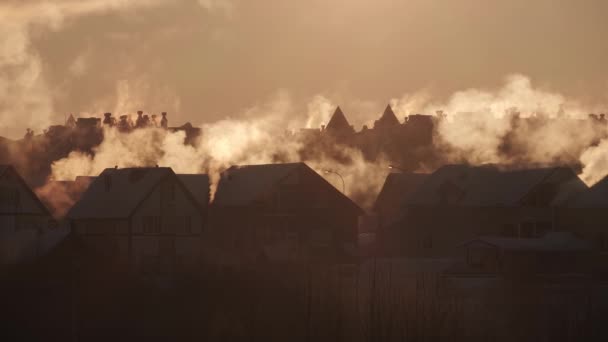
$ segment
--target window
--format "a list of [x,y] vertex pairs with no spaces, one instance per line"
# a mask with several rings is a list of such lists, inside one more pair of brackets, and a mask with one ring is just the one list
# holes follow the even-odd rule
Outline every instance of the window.
[[156,216],[145,216],[142,219],[143,234],[160,234],[161,230],[161,222],[160,217]]

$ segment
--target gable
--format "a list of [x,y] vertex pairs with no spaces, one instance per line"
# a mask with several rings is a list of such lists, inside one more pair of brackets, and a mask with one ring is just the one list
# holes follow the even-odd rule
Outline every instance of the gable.
[[0,214],[31,215],[50,215],[48,210],[16,171],[10,166],[0,166]]
[[106,169],[97,177],[93,181],[81,198],[68,213],[68,217],[74,219],[112,219],[127,218],[133,213],[136,208],[153,190],[161,180],[174,174],[170,168],[128,168],[124,169]]
[[[276,164],[256,165],[234,166],[222,174],[214,201],[214,205],[227,206],[246,206],[263,203],[290,206],[298,205],[309,208],[316,206],[331,207],[344,207],[358,213],[363,212],[357,205],[304,163],[295,163],[291,164]],[[276,201],[283,201],[281,204]]]
[[[436,205],[448,203],[464,206],[514,206],[531,204],[540,205],[549,205],[566,192],[576,191],[582,185],[576,182],[578,177],[569,168],[541,168],[517,170],[502,170],[493,165],[474,167],[463,165],[448,165],[436,170],[414,195],[407,202],[411,205]],[[564,186],[572,181],[571,187]]]

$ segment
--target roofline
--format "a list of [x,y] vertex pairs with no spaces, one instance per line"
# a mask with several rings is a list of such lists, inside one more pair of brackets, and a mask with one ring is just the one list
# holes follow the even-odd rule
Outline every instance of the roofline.
[[45,214],[52,217],[52,215],[50,211],[44,204],[37,195],[25,181],[19,173],[12,165],[8,164],[9,165],[5,165],[5,169],[0,173],[0,177],[1,176],[5,174],[7,170],[11,170],[17,177],[18,180],[26,189],[34,199],[34,200],[39,206],[43,211],[44,213]]
[[136,213],[143,203],[149,198],[159,185],[160,183],[168,178],[173,176],[174,178],[190,200],[198,204],[196,207],[202,217],[203,213],[201,206],[201,204],[194,196],[185,186],[181,181],[177,175],[172,169],[173,168],[168,167],[169,173],[158,180],[155,184],[137,204],[129,214],[126,218],[130,220]]
[[364,210],[348,196],[340,191],[323,177],[313,169],[305,163],[301,163],[307,168],[311,171],[315,173],[320,179],[332,188],[333,188],[335,192],[348,201],[358,212],[361,215],[365,214],[365,210]]

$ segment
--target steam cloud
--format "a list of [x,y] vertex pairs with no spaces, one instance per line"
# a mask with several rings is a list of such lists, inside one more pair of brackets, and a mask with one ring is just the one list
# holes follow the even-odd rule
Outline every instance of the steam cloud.
[[[337,160],[321,152],[305,160],[300,153],[304,143],[295,135],[286,132],[286,128],[316,127],[327,122],[336,105],[323,95],[314,96],[307,105],[307,115],[298,115],[297,109],[287,92],[282,91],[270,102],[247,110],[236,118],[230,118],[202,125],[202,136],[195,146],[184,145],[184,132],[173,133],[154,128],[138,130],[130,134],[124,134],[112,129],[106,129],[104,142],[95,149],[95,156],[73,151],[69,157],[55,162],[52,167],[53,179],[72,179],[79,175],[97,175],[105,168],[116,165],[120,167],[161,165],[171,167],[178,173],[208,173],[215,185],[221,171],[232,165],[304,161],[320,173],[326,169],[338,171],[345,179],[346,193],[365,207],[370,207],[386,176],[388,161],[381,159],[374,162],[366,161],[357,149],[344,146],[337,147],[344,158]],[[533,87],[529,79],[521,75],[509,76],[503,87],[495,91],[472,89],[456,93],[445,103],[434,103],[428,93],[409,94],[391,101],[401,118],[417,112],[430,113],[442,110],[447,116],[439,122],[433,144],[442,152],[443,162],[467,162],[472,164],[497,163],[517,166],[566,164],[583,166],[581,176],[589,185],[606,176],[608,144],[606,126],[587,118],[592,109],[562,95]],[[340,179],[330,174],[324,176],[339,190],[342,186]],[[379,114],[371,112],[366,121],[373,121]]]
[[[212,194],[221,172],[232,165],[245,164],[256,164],[303,161],[299,152],[304,143],[286,127],[302,127],[313,122],[326,123],[327,111],[336,107],[321,96],[316,96],[307,107],[311,110],[307,116],[296,119],[295,108],[287,92],[280,92],[273,100],[263,105],[251,108],[242,113],[240,119],[227,118],[214,123],[202,125],[202,135],[194,146],[184,144],[185,132],[172,132],[156,128],[139,129],[129,133],[121,133],[112,128],[105,128],[103,143],[94,149],[94,156],[77,151],[73,152],[66,158],[56,161],[52,166],[52,180],[74,180],[77,175],[96,176],[107,167],[168,166],[178,173],[208,173],[212,181]],[[365,207],[371,206],[375,195],[387,174],[386,164],[366,162],[359,150],[342,146],[337,148],[345,158],[339,163],[321,152],[305,162],[318,172],[329,169],[339,172],[345,180],[346,193]],[[337,188],[342,189],[341,179],[329,174],[326,179]]]
[[[124,12],[138,9],[172,5],[176,1],[168,0],[59,0],[51,2],[40,0],[16,1],[11,0],[0,3],[0,14],[3,18],[0,24],[0,136],[20,136],[26,127],[39,131],[47,127],[57,119],[53,106],[55,93],[45,77],[43,60],[31,43],[33,37],[43,32],[58,31],[77,18],[85,16],[110,12]],[[198,0],[201,7],[212,12],[219,11],[225,13],[233,11],[234,5],[230,0]],[[84,73],[86,66],[85,55],[77,56],[69,71],[74,77]],[[16,116],[20,117],[18,121],[14,120]]]
[[446,103],[434,103],[428,92],[424,91],[418,93],[405,95],[401,98],[392,100],[396,111],[404,116],[418,112],[429,113],[443,112],[447,117],[440,121],[436,131],[435,144],[443,149],[445,162],[468,162],[472,164],[495,163],[524,166],[530,165],[579,164],[583,166],[582,179],[590,185],[604,177],[608,172],[608,163],[603,156],[608,150],[606,123],[600,124],[589,119],[588,114],[601,112],[602,107],[584,104],[572,98],[534,86],[528,77],[521,75],[512,75],[507,77],[503,86],[495,91],[476,89],[470,89],[453,94]]

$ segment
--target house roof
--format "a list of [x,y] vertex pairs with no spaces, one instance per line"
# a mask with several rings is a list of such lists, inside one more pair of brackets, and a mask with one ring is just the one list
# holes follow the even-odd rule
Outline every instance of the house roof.
[[377,209],[384,206],[401,206],[410,195],[415,192],[420,185],[428,178],[429,174],[406,172],[401,173],[391,173],[388,175],[375,203],[374,208]]
[[178,174],[177,176],[184,185],[191,193],[194,196],[201,206],[205,206],[209,203],[210,189],[210,182],[208,174]]
[[282,180],[288,176],[291,172],[306,164],[302,163],[286,163],[282,164],[242,165],[231,167],[222,173],[214,199],[214,204],[225,205],[246,205],[257,199]]
[[604,208],[608,207],[608,177],[605,177],[597,183],[592,186],[587,190],[579,194],[566,204],[567,206],[573,208]]
[[406,202],[410,205],[438,205],[444,203],[445,193],[450,192],[457,198],[451,204],[463,206],[512,206],[517,205],[533,190],[541,184],[546,183],[557,184],[558,193],[554,200],[564,201],[563,194],[566,186],[570,181],[570,191],[578,184],[581,191],[584,184],[571,169],[563,167],[525,169],[519,170],[502,170],[495,165],[487,165],[474,167],[466,165],[446,165],[433,173]]
[[143,168],[105,169],[99,176],[95,178],[81,198],[72,208],[69,212],[67,216],[72,219],[97,218],[110,218],[114,219],[121,218],[128,218],[142,201],[149,195],[159,182],[165,178],[174,174],[171,168],[159,167],[153,168]]
[[222,173],[214,199],[214,204],[222,206],[244,206],[248,205],[274,190],[276,186],[286,179],[294,172],[298,170],[308,172],[316,178],[322,185],[331,190],[330,197],[332,193],[357,212],[362,213],[362,209],[328,182],[321,176],[304,163],[284,163],[280,164],[244,165],[233,166]]
[[540,238],[512,238],[490,237],[480,237],[464,243],[464,246],[469,247],[477,245],[485,245],[503,250],[516,251],[558,252],[575,251],[585,251],[593,249],[591,244],[585,240],[579,239],[567,232],[551,232]]
[[[10,172],[15,176],[15,178],[18,182],[23,188],[29,194],[31,198],[38,207],[40,209],[40,213],[33,213],[36,214],[51,215],[48,209],[21,176],[16,170],[13,166],[4,164],[5,165],[0,165],[0,177],[2,177],[5,173]],[[21,208],[19,213],[24,214],[23,209],[25,208]],[[31,212],[27,214],[32,214]]]
[[344,114],[339,106],[338,106],[335,111],[327,125],[325,130],[332,132],[338,132],[351,131],[352,129],[349,123]]
[[400,125],[399,121],[396,116],[390,105],[387,105],[387,106],[381,117],[377,120],[375,122],[374,126],[375,128],[380,127],[391,127],[398,126]]

